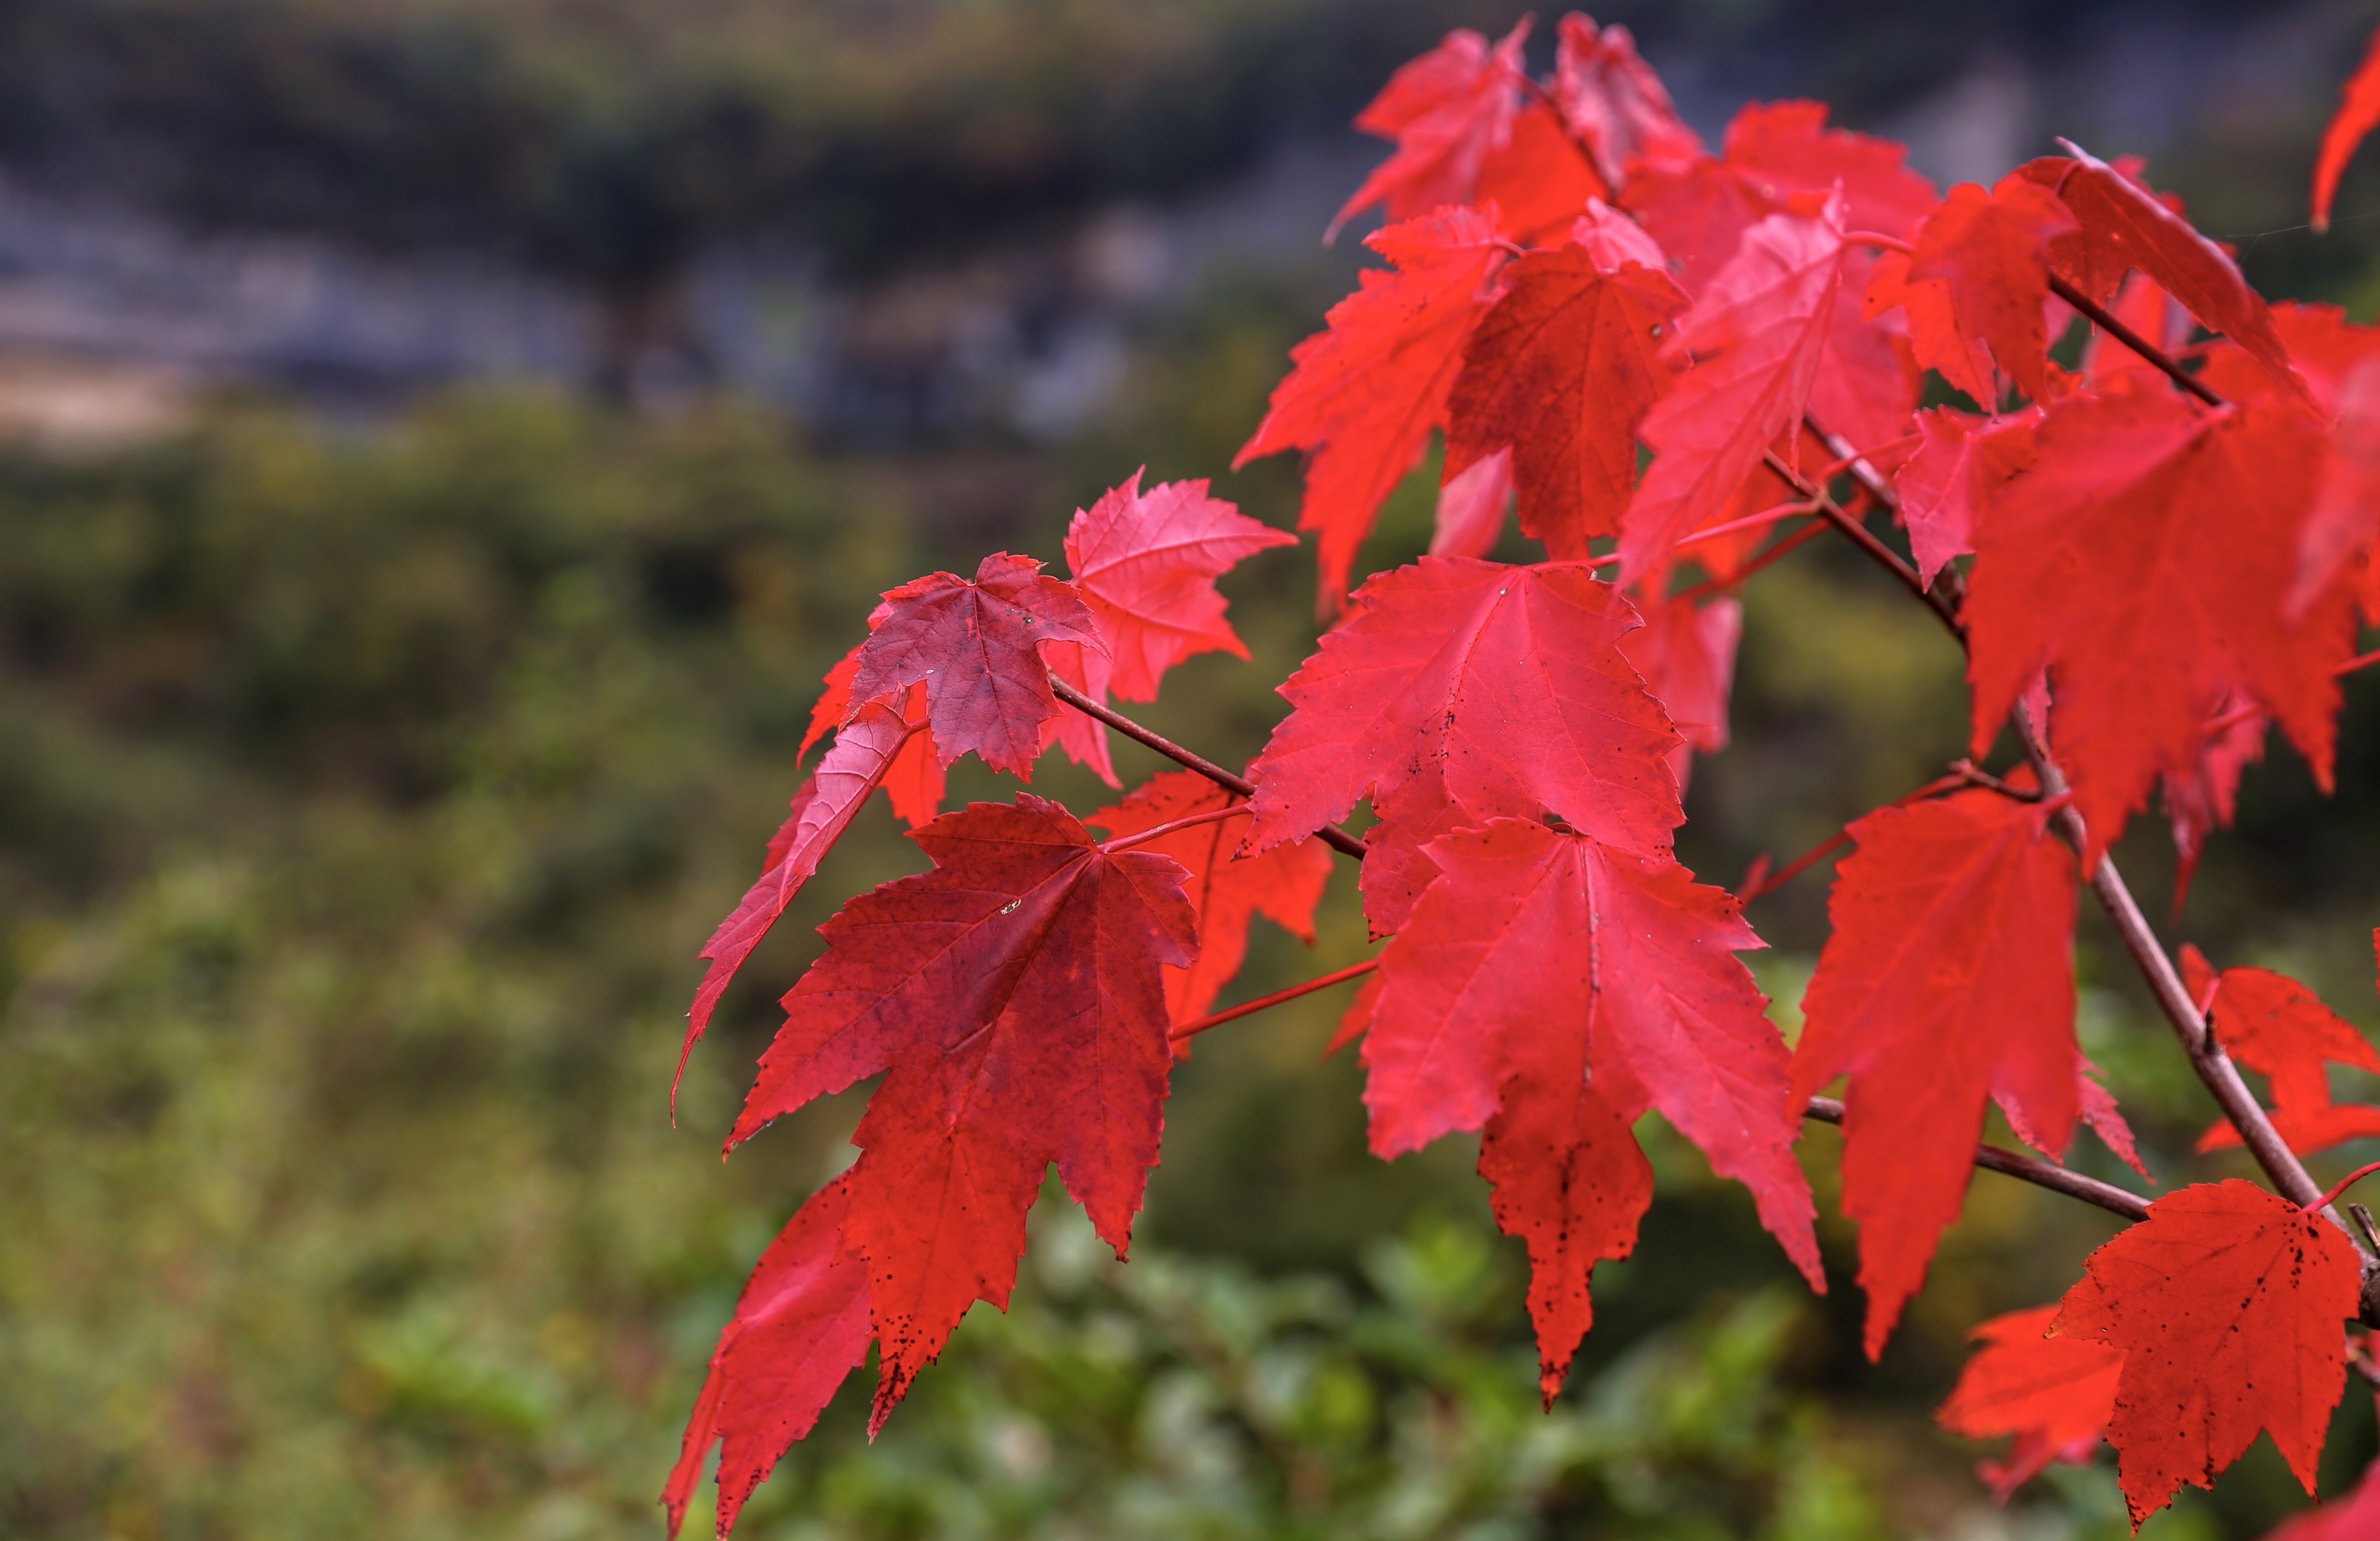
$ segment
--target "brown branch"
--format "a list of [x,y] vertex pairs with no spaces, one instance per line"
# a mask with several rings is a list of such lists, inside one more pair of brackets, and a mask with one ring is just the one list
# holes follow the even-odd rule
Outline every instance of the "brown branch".
[[[1175,762],[1243,796],[1254,796],[1254,783],[1175,744],[1051,674],[1049,682],[1056,698]],[[1327,826],[1316,832],[1318,838],[1344,854],[1362,859],[1369,849],[1364,841],[1333,826]]]
[[[2149,926],[2110,856],[2103,855],[2089,879],[2095,897],[2110,918],[2200,1078],[2270,1180],[2283,1195],[2302,1207],[2322,1194],[2246,1086],[2183,986],[2171,959]],[[2019,704],[2009,715],[2023,752],[2040,779],[2043,799],[2055,802],[2069,788]],[[1914,590],[1915,574],[1862,528],[1853,541]],[[2087,847],[2082,817],[2069,800],[2057,815],[2061,832],[2078,852]],[[1943,597],[1924,593],[1923,597],[1965,647],[1965,632]],[[2374,1267],[2374,1256],[2331,1208],[2323,1212],[2351,1237],[2369,1269]]]
[[[2146,1219],[2149,1209],[2148,1202],[2126,1190],[2055,1165],[1986,1145],[1977,1145],[1973,1164],[2087,1202],[2133,1221]],[[1829,1098],[1813,1097],[1803,1113],[1806,1118],[1840,1126],[1844,1120],[1844,1104]]]
[[2208,406],[2217,407],[2227,405],[2225,399],[2209,388],[2165,351],[2142,337],[2107,309],[2052,272],[2048,276],[2048,287],[2061,299],[2127,348],[2169,377],[2175,383]]
[[1964,644],[1964,627],[1956,607],[1944,596],[1932,591],[1917,572],[1822,491],[1815,487],[1772,451],[1764,453],[1766,466],[1815,506],[1818,515],[1898,579],[1912,595],[1928,606],[1947,628]]

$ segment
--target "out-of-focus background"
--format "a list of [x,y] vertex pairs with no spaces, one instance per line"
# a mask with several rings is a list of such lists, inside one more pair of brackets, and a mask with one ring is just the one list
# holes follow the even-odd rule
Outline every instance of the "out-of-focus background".
[[[821,671],[857,637],[879,588],[1002,547],[1054,558],[1068,514],[1144,464],[1291,523],[1295,466],[1226,469],[1295,342],[1352,284],[1362,249],[1318,233],[1381,148],[1344,126],[1392,68],[1457,23],[1504,30],[1512,8],[1437,0],[10,0],[0,36],[0,1533],[32,1537],[645,1536],[711,1340],[765,1239],[844,1156],[859,1093],[783,1122],[722,1168],[716,1147],[820,921],[845,894],[922,865],[879,801],[756,958],[693,1062],[674,1128],[665,1100],[702,940],[756,870]],[[1356,1067],[1317,1061],[1342,1001],[1322,995],[1211,1035],[1179,1075],[1134,1263],[1105,1262],[1062,1197],[1043,1203],[1014,1311],[978,1307],[873,1449],[848,1393],[745,1512],[748,1536],[2116,1537],[2124,1524],[2109,1468],[2059,1469],[1996,1511],[1969,1470],[1979,1453],[1927,1423],[1981,1316],[2054,1299],[2107,1222],[1985,1175],[1883,1363],[1860,1357],[1850,1232],[1827,1229],[1834,1293],[1801,1291],[1738,1193],[1652,1127],[1661,1193],[1635,1260],[1597,1273],[1597,1325],[1554,1414],[1536,1412],[1518,1248],[1497,1238],[1458,1141],[1386,1167],[1364,1155]],[[2138,152],[2268,292],[2380,309],[2380,164],[2350,170],[2329,237],[2301,228],[2313,142],[2377,14],[2344,0],[1881,6],[1831,0],[1675,0],[1615,7],[1706,137],[1746,98],[1818,96],[1940,180],[1990,178],[2065,134],[2101,153]],[[1714,881],[1804,848],[1959,753],[1964,706],[1949,646],[1873,573],[1815,544],[1751,588],[1733,748],[1697,764],[1682,854]],[[2352,685],[2335,798],[2282,749],[2255,770],[2170,935],[2298,974],[2368,1025],[2380,807],[2380,686]],[[1269,689],[1312,644],[1310,556],[1272,552],[1226,581],[1253,664],[1213,654],[1179,670],[1151,721],[1225,758],[1252,752],[1281,708]],[[2187,1152],[2210,1115],[2101,928],[2084,927],[2082,1031],[2168,1184],[2245,1169]],[[2266,1445],[2205,1498],[2192,1494],[2144,1532],[2164,1540],[2256,1534],[2295,1490]],[[1824,930],[1818,873],[1754,906],[1784,1025]],[[1342,873],[1313,953],[1260,925],[1241,996],[1359,956],[1363,924]],[[1428,471],[1391,501],[1366,562],[1402,562],[1427,540]],[[2325,1492],[2372,1455],[2371,1413],[2351,1396],[2331,1441]],[[2170,847],[2149,817],[2119,855],[2149,892],[2170,889]],[[1036,784],[1088,811],[1107,790],[1054,765]],[[1829,1207],[1832,1132],[1807,1141]],[[1005,795],[977,769],[953,795]]]

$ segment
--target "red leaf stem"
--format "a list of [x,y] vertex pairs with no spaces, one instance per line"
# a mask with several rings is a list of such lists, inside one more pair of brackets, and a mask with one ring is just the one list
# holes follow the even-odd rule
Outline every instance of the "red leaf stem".
[[[1058,699],[1181,765],[1244,796],[1254,795],[1254,783],[1175,744],[1052,675],[1050,686]],[[1316,831],[1316,836],[1343,854],[1362,859],[1369,849],[1364,841],[1332,825]]]
[[1739,588],[1748,578],[1833,527],[1822,520],[1806,526],[1773,544],[1729,576],[1711,579],[1671,596],[1672,603],[1694,602],[1717,593],[1728,592]]
[[1246,803],[1241,803],[1220,808],[1207,810],[1102,843],[1099,848],[1103,853],[1111,855],[1165,837],[1181,830],[1246,814],[1251,810]]
[[[1764,875],[1757,882],[1748,882],[1737,896],[1745,904],[1780,887],[1851,841],[1849,831],[1845,828],[1789,863]],[[1899,808],[1974,783],[1964,771],[1942,777],[1886,806]]]
[[2363,1177],[2380,1170],[2380,1162],[2373,1162],[2359,1168],[2343,1178],[2316,1200],[2301,1207],[2308,1211],[2326,1207],[2339,1197],[2346,1189]]
[[1378,959],[1373,958],[1174,1027],[1170,1032],[1171,1038],[1177,1041],[1190,1037],[1209,1028],[1373,972],[1378,965]]
[[1915,249],[1911,243],[1899,237],[1873,231],[1849,231],[1843,237],[1844,243],[1862,245],[1900,253],[1905,256],[1913,254]]

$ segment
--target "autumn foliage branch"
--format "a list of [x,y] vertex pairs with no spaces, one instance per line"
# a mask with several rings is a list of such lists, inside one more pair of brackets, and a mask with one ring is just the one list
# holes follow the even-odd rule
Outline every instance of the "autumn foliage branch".
[[[2159,800],[2180,855],[2177,898],[2276,727],[2326,786],[2359,627],[2380,617],[2380,335],[2324,307],[2267,303],[2138,166],[2075,148],[1946,193],[1807,102],[1746,106],[1714,153],[1681,120],[1624,30],[1562,19],[1548,79],[1524,68],[1525,22],[1498,42],[1463,30],[1398,72],[1357,123],[1395,146],[1329,227],[1384,209],[1359,285],[1302,345],[1239,460],[1299,451],[1326,631],[1280,692],[1290,709],[1245,773],[1165,738],[1111,703],[1153,700],[1173,664],[1240,645],[1213,581],[1242,559],[1297,538],[1245,517],[1200,481],[1120,485],[1073,520],[1062,578],[1008,552],[891,589],[818,701],[802,755],[826,742],[751,888],[707,944],[685,1046],[690,1053],[735,973],[879,787],[932,865],[844,904],[799,983],[728,1142],[875,1075],[851,1169],[808,1199],[763,1256],[719,1342],[664,1499],[674,1532],[716,1446],[719,1531],[873,1350],[877,1428],[975,1302],[1009,1299],[1031,1205],[1050,1167],[1121,1258],[1155,1159],[1171,1065],[1193,1036],[1316,990],[1361,980],[1332,1049],[1360,1041],[1372,1149],[1385,1158],[1474,1132],[1496,1222],[1527,1247],[1542,1389],[1550,1403],[1592,1319],[1592,1270],[1630,1252],[1655,1188],[1634,1126],[1656,1112],[1734,1183],[1813,1290],[1826,1289],[1798,1137],[1806,1120],[1840,1124],[1841,1208],[1855,1225],[1868,1353],[1881,1353],[1981,1166],[2093,1204],[2128,1221],[2058,1303],[1991,1320],[1940,1421],[2014,1446],[1982,1472],[1998,1494],[2109,1442],[2135,1523],[2269,1435],[2307,1490],[2349,1368],[2374,1376],[2372,1227],[2345,1227],[2301,1158],[2380,1131],[2380,1109],[2333,1100],[2330,1064],[2380,1072],[2380,1051],[2293,979],[2167,951],[2107,853],[2133,816]],[[1831,532],[1930,610],[1965,654],[1971,742],[1946,775],[1733,893],[1695,880],[1673,849],[1692,756],[1724,749],[1744,585]],[[2084,887],[2107,914],[2219,1113],[2199,1147],[2246,1149],[2273,1187],[2236,1180],[2144,1197],[2063,1166],[2081,1127],[2143,1174],[2129,1127],[2076,1043],[2072,936]],[[1335,852],[1354,858],[1376,956],[1220,1011],[1258,914],[1307,940]],[[1794,1043],[1788,1046],[1737,953],[1760,947],[1742,905],[1842,852]],[[944,770],[965,753],[1022,780],[1053,748],[1116,785],[1111,732],[1179,764],[1085,819],[1031,793],[942,813]],[[1438,437],[1444,447],[1430,553],[1350,588],[1375,514]],[[2322,149],[2315,221],[2356,139],[2380,118],[2378,49]],[[2380,1524],[2380,1474],[2307,1524]],[[1491,562],[1513,520],[1544,561]],[[1993,1107],[2032,1156],[1980,1143]]]

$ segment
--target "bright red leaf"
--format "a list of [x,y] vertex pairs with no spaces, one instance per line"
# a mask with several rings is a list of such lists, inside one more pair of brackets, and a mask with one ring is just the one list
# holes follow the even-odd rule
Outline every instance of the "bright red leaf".
[[1402,66],[1354,121],[1357,129],[1396,141],[1395,152],[1371,174],[1333,219],[1326,234],[1326,243],[1358,212],[1383,203],[1391,223],[1412,220],[1444,206],[1471,203],[1483,164],[1509,142],[1523,79],[1522,52],[1531,22],[1525,18],[1492,48],[1482,35],[1466,28],[1449,32],[1438,48]]
[[1321,599],[1327,606],[1343,597],[1354,559],[1381,502],[1420,458],[1431,430],[1440,425],[1465,344],[1486,306],[1482,288],[1503,254],[1491,222],[1468,209],[1452,209],[1381,230],[1365,243],[1394,264],[1394,271],[1365,270],[1357,291],[1330,310],[1328,330],[1299,344],[1291,355],[1295,367],[1272,393],[1267,416],[1233,461],[1235,469],[1255,458],[1293,448],[1308,452],[1298,528],[1320,532],[1318,558]]
[[[2125,278],[2107,309],[2136,335],[2170,356],[2178,353],[2192,333],[2191,317],[2158,285],[2143,274],[2135,272]],[[2081,360],[2082,382],[2089,390],[2103,393],[2124,387],[2167,392],[2176,388],[2160,369],[2109,333],[2094,325],[2086,340]],[[2266,393],[2277,387],[2259,365],[2260,384]],[[2246,358],[2243,349],[2234,357]]]
[[1639,158],[1664,161],[1699,156],[1702,141],[1679,117],[1664,85],[1636,52],[1631,32],[1622,25],[1597,29],[1592,20],[1575,12],[1564,16],[1558,30],[1554,92],[1570,128],[1591,149],[1603,179],[1613,188],[1621,186]]
[[2236,690],[2273,715],[2327,788],[2338,690],[2331,671],[2350,654],[2352,620],[2348,596],[2339,592],[2294,627],[2281,619],[2321,441],[2306,417],[2275,403],[2211,414],[2180,393],[2137,393],[2067,398],[2050,406],[2034,436],[2036,465],[1994,499],[1977,530],[1967,605],[1974,753],[1987,750],[2013,702],[2046,664],[2053,692],[2049,736],[2087,825],[2093,864],[2165,771],[2188,775],[2196,762],[2204,722]]
[[[1165,977],[1170,1018],[1176,1025],[1203,1016],[1242,966],[1251,918],[1260,913],[1310,946],[1316,940],[1312,917],[1335,860],[1329,848],[1312,838],[1274,847],[1257,856],[1236,855],[1245,830],[1236,819],[1198,824],[1134,847],[1172,857],[1188,871],[1185,892],[1198,916],[1197,956],[1186,966],[1167,965]],[[1089,815],[1085,822],[1118,839],[1235,803],[1237,797],[1195,771],[1181,770],[1157,775],[1117,805]]]
[[1682,323],[1676,346],[1694,362],[1645,418],[1641,435],[1655,448],[1655,457],[1627,510],[1620,543],[1622,580],[1631,583],[1661,567],[1678,540],[1721,511],[1780,435],[1796,435],[1830,333],[1843,251],[1840,211],[1832,206],[1820,218],[1772,215],[1747,231],[1736,256],[1710,283]]
[[[1681,815],[1674,783],[1661,761],[1680,739],[1616,644],[1639,620],[1625,600],[1580,564],[1510,566],[1466,559],[1431,557],[1371,579],[1353,599],[1351,617],[1323,637],[1318,649],[1280,689],[1293,708],[1249,771],[1257,787],[1248,848],[1258,851],[1342,819],[1367,793],[1384,822],[1372,835],[1363,884],[1375,931],[1393,930],[1431,872],[1420,847],[1450,829],[1497,816],[1557,817],[1611,845],[1646,855],[1665,853]],[[1384,887],[1383,869],[1411,861],[1405,880]]]
[[885,594],[849,688],[852,700],[863,706],[920,683],[926,686],[929,720],[942,765],[972,750],[992,767],[1026,778],[1047,740],[1044,728],[1064,710],[1050,691],[1043,647],[1051,643],[1075,643],[1103,653],[1105,648],[1091,613],[1071,585],[1041,574],[1039,563],[1002,552],[985,558],[973,582],[941,572],[904,585]]
[[769,845],[767,866],[732,914],[722,921],[698,955],[710,962],[689,1012],[689,1025],[672,1090],[673,1104],[686,1063],[732,977],[791,902],[872,792],[907,754],[925,730],[880,705],[870,702],[840,730],[821,763],[793,797],[787,819]]
[[2073,214],[2047,189],[2013,174],[1988,192],[1974,184],[1960,184],[1919,226],[1911,256],[1882,262],[1868,292],[1872,304],[1904,304],[1918,363],[1935,370],[1988,412],[2000,405],[1994,368],[2006,372],[2031,401],[2045,402],[2062,393],[2048,360],[2044,306],[2048,296],[2049,249],[2054,240],[2080,230]]
[[872,1335],[868,1269],[864,1258],[842,1246],[852,1178],[839,1176],[803,1205],[760,1258],[722,1334],[662,1497],[670,1537],[676,1537],[711,1444],[719,1443],[717,1535],[727,1535],[746,1500],[792,1444],[807,1436],[845,1377],[863,1364]]
[[[2235,1062],[2266,1077],[2274,1105],[2274,1125],[2293,1150],[2303,1156],[2350,1139],[2380,1136],[2380,1107],[2334,1104],[2326,1067],[2333,1062],[2380,1074],[2380,1054],[2355,1026],[2332,1013],[2309,989],[2286,976],[2255,967],[2232,967],[2215,977],[2193,948],[2184,949],[2185,978],[2201,1000],[2212,991],[2209,1015],[2218,1039]],[[2207,1129],[2197,1144],[2202,1151],[2240,1145],[2238,1131],[2227,1121]]]
[[1434,528],[1428,554],[1465,557],[1485,557],[1500,540],[1513,495],[1512,454],[1508,447],[1478,460],[1441,484],[1434,515]]
[[2117,281],[2128,268],[2139,270],[2158,284],[2209,330],[2219,332],[2250,353],[2291,392],[2302,392],[2265,302],[2249,285],[2229,256],[2196,230],[2171,206],[2122,172],[2062,140],[2072,159],[2047,157],[2030,163],[2014,174],[2051,188],[2076,217],[2082,229],[2053,241],[2049,254],[2055,271],[2101,304],[2115,294]]
[[1723,144],[1722,158],[1767,207],[1815,216],[1838,188],[1845,201],[1844,227],[1905,238],[1939,201],[1932,182],[1905,165],[1906,148],[1891,141],[1826,126],[1828,107],[1810,100],[1746,104],[1730,124]]
[[2238,787],[2247,766],[2263,758],[2267,719],[2235,692],[2227,696],[2201,730],[2192,763],[2182,770],[2166,770],[2160,773],[2159,791],[2178,855],[2174,903],[2178,910],[2187,893],[2210,831],[2230,826],[2235,813]]
[[1844,1213],[1860,1223],[1861,1283],[1869,1299],[1864,1347],[1877,1357],[1906,1302],[1920,1287],[1940,1233],[1961,1212],[1988,1100],[1998,1096],[2016,1108],[2043,1149],[2064,1150],[2079,1111],[2074,986],[2070,953],[2077,883],[2074,859],[2031,805],[1980,790],[1870,814],[1849,828],[1857,849],[1839,865],[1829,906],[1832,928],[1803,1003],[1806,1025],[1795,1055],[1791,1095],[1797,1104],[1848,1072],[1842,1164]]
[[1613,227],[1601,250],[1582,242],[1523,256],[1505,269],[1505,292],[1475,330],[1450,399],[1445,479],[1451,480],[1481,460],[1510,447],[1521,528],[1560,560],[1585,559],[1592,539],[1616,534],[1637,479],[1636,427],[1671,377],[1659,354],[1670,324],[1688,302],[1664,271],[1658,249],[1625,218],[1599,205],[1590,222]]
[[828,949],[783,1001],[787,1013],[729,1141],[746,1141],[771,1120],[871,1075],[885,1074],[852,1140],[864,1152],[853,1169],[844,1246],[867,1257],[880,1366],[874,1423],[880,1424],[976,1298],[1004,1306],[1024,1242],[1024,1219],[1050,1162],[1121,1256],[1156,1152],[1171,1054],[1161,967],[1193,963],[1198,936],[1179,863],[1143,850],[1106,854],[1059,805],[1022,793],[1014,806],[977,803],[911,833],[936,867],[854,898],[820,929]]
[[2235,1180],[2185,1188],[2152,1203],[2147,1219],[2120,1232],[2089,1257],[2084,1277],[2067,1292],[2053,1329],[2061,1335],[2110,1345],[2125,1353],[2107,1437],[2118,1451],[2119,1478],[2135,1527],[2187,1483],[2205,1487],[2265,1431],[2310,1496],[2314,1491],[2315,1463],[2347,1373],[2343,1322],[2356,1314],[2361,1277],[2355,1248],[2335,1226],[2251,1183]]
[[1953,558],[1973,552],[1973,531],[1980,512],[2013,477],[2031,467],[2034,457],[2034,434],[2039,415],[2031,409],[2001,419],[1979,419],[1943,406],[1917,414],[1921,445],[1903,462],[1894,479],[1900,516],[1908,530],[1916,568],[1928,585]]
[[2341,89],[2340,105],[2325,130],[2316,162],[2310,201],[2312,223],[2316,233],[2326,231],[2338,182],[2357,146],[2380,120],[2380,31],[2375,31],[2362,64]]
[[1724,748],[1729,741],[1729,710],[1742,627],[1742,604],[1730,597],[1697,604],[1686,600],[1669,600],[1649,604],[1644,611],[1645,625],[1622,637],[1620,649],[1645,678],[1646,686],[1685,741],[1670,756],[1670,765],[1682,793],[1694,752],[1712,753]]
[[[1372,1149],[1391,1158],[1458,1130],[1488,1128],[1495,1151],[1483,1150],[1482,1170],[1498,1186],[1500,1221],[1530,1243],[1543,1377],[1550,1393],[1588,1321],[1585,1276],[1597,1257],[1624,1256],[1643,1207],[1646,1176],[1624,1126],[1651,1106],[1701,1149],[1715,1171],[1751,1188],[1763,1220],[1815,1288],[1822,1288],[1808,1188],[1790,1148],[1799,1124],[1786,1110],[1787,1054],[1749,974],[1731,953],[1762,946],[1724,891],[1700,886],[1669,856],[1641,857],[1525,819],[1500,819],[1437,839],[1427,853],[1440,873],[1380,957],[1381,987],[1363,1046]],[[1591,1099],[1574,1095],[1583,1074],[1594,1088]]]
[[1941,1427],[1968,1438],[2016,1436],[2003,1460],[1980,1462],[1978,1472],[1999,1503],[2052,1462],[2088,1463],[2101,1442],[2113,1405],[2124,1353],[2107,1345],[2069,1337],[2046,1336],[2060,1307],[2054,1304],[2006,1314],[1979,1324],[1969,1336],[1984,1344],[1967,1362],[1953,1390],[1934,1414]]
[[1077,512],[1063,541],[1070,575],[1095,618],[1113,664],[1109,688],[1125,701],[1154,701],[1164,672],[1186,658],[1209,650],[1224,650],[1245,660],[1248,652],[1223,616],[1228,605],[1212,581],[1257,551],[1295,543],[1294,536],[1242,516],[1232,504],[1208,496],[1206,479],[1161,483],[1142,492],[1139,471],[1087,510]]
[[1500,211],[1502,227],[1515,241],[1530,246],[1559,244],[1592,200],[1609,200],[1612,191],[1567,132],[1556,112],[1542,101],[1531,100],[1513,120],[1508,142],[1487,157],[1478,174],[1475,205],[1494,204]]

